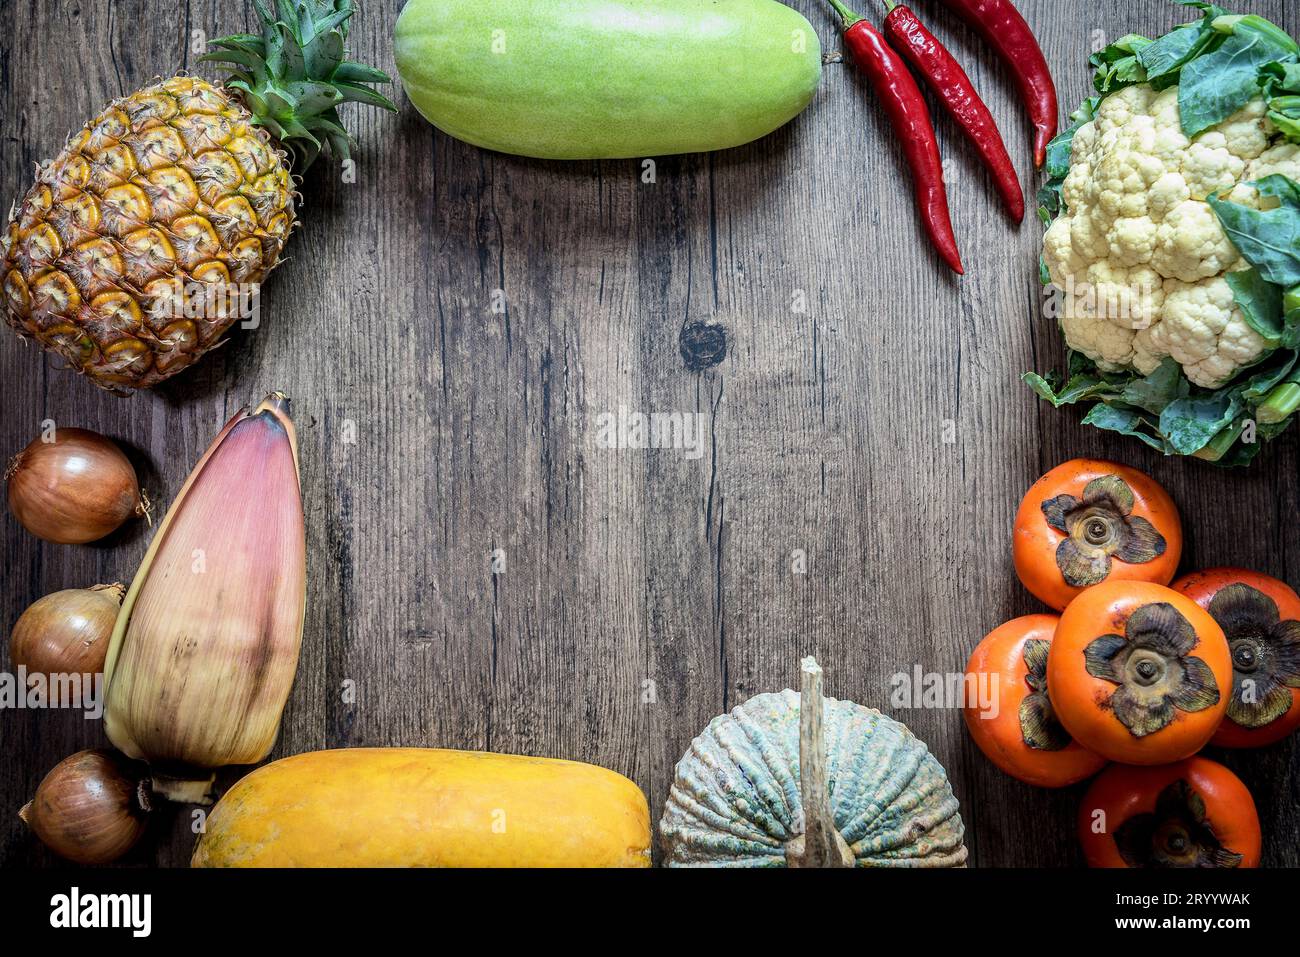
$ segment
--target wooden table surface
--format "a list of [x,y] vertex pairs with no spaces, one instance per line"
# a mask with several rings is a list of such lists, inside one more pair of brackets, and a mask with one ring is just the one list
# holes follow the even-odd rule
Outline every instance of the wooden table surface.
[[[557,756],[602,764],[630,776],[647,792],[657,822],[677,760],[709,720],[755,694],[796,684],[799,657],[814,653],[827,671],[828,694],[878,707],[913,727],[951,773],[975,866],[1078,865],[1073,819],[1081,788],[1040,792],[1002,775],[973,747],[957,710],[892,707],[894,673],[960,671],[981,635],[1012,616],[1043,610],[1016,580],[1010,557],[1010,523],[1020,495],[1041,472],[1075,455],[1110,457],[1149,471],[1172,492],[1186,520],[1185,568],[1236,563],[1300,583],[1296,433],[1277,441],[1249,471],[1222,472],[1080,426],[1078,411],[1052,411],[1019,382],[1021,372],[1059,364],[1064,350],[1037,285],[1038,222],[1010,227],[981,168],[948,120],[938,123],[969,276],[954,282],[925,248],[896,142],[857,72],[830,55],[816,101],[799,119],[758,143],[723,153],[658,158],[652,184],[639,161],[548,163],[483,152],[434,131],[399,93],[400,115],[350,108],[346,117],[360,144],[354,184],[320,163],[303,184],[302,225],[262,297],[262,325],[157,390],[122,400],[46,363],[38,350],[0,336],[0,451],[10,456],[38,434],[42,420],[103,431],[125,445],[154,501],[166,505],[211,439],[236,408],[275,388],[292,395],[301,447],[311,581],[301,662],[274,757],[325,747],[419,745]],[[253,9],[241,0],[6,0],[0,4],[2,203],[21,197],[34,167],[109,100],[173,70],[196,70],[194,40],[249,28]],[[48,769],[72,751],[105,743],[101,724],[70,712],[0,711],[0,861],[15,866],[53,863],[13,816]],[[1161,0],[1023,0],[1070,110],[1089,90],[1088,52],[1128,32],[1163,33],[1188,13]],[[29,602],[52,590],[132,577],[150,536],[138,526],[91,547],[40,544],[5,513],[0,611],[6,630]],[[1294,742],[1222,758],[1253,788],[1263,823],[1266,864],[1300,866],[1300,750]],[[965,27],[929,0],[916,7],[959,55],[995,113],[1021,170],[1028,168],[1027,126],[1006,75]],[[598,426],[618,411],[699,413],[707,430],[699,452],[602,448]],[[368,0],[353,24],[352,55],[395,73],[389,39],[401,0]],[[167,812],[128,864],[184,865],[194,842],[187,810]],[[725,331],[725,359],[700,371],[684,362],[682,332],[698,322]],[[835,24],[822,0],[793,0],[815,26],[828,56],[840,49]],[[1253,0],[1248,6],[1300,34],[1300,8],[1289,0]]]

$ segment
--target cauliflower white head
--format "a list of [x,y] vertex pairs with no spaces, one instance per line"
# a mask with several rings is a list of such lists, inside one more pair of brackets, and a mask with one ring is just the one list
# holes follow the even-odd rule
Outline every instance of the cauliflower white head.
[[1270,344],[1250,327],[1235,303],[1225,274],[1249,267],[1228,238],[1206,197],[1216,192],[1231,201],[1258,208],[1258,197],[1247,183],[1277,172],[1300,181],[1300,145],[1286,143],[1270,146],[1275,131],[1259,98],[1219,125],[1190,139],[1182,133],[1176,86],[1158,93],[1145,84],[1128,87],[1102,101],[1093,120],[1079,128],[1074,137],[1070,171],[1062,187],[1063,212],[1045,234],[1044,257],[1052,282],[1061,292],[1059,316],[1067,344],[1110,373],[1132,369],[1147,376],[1171,355],[1192,383],[1210,389],[1218,388],[1270,350]]

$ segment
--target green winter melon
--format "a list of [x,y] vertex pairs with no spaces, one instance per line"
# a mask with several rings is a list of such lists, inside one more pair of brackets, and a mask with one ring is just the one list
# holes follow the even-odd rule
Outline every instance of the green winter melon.
[[409,0],[395,28],[395,58],[407,95],[424,117],[447,133],[475,145],[514,154],[551,159],[628,158],[722,149],[754,141],[788,122],[806,107],[816,91],[821,69],[821,49],[813,28],[799,13],[774,0]]

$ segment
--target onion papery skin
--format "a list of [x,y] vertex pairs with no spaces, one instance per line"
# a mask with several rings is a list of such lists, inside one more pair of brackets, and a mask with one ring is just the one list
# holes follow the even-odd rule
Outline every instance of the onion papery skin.
[[144,516],[147,512],[134,467],[116,444],[98,433],[78,428],[58,428],[50,441],[38,437],[11,461],[6,472],[9,508],[17,520],[34,536],[57,544],[81,544],[97,541],[114,532],[133,516]]
[[96,674],[102,671],[125,589],[121,584],[95,586],[85,589],[66,589],[46,595],[28,607],[15,624],[10,636],[9,653],[14,667],[24,666],[29,674]]
[[107,750],[89,750],[76,753],[58,764],[42,780],[32,801],[21,810],[20,816],[42,842],[58,855],[75,863],[100,866],[116,860],[132,848],[145,833],[151,806],[147,773],[143,767]]

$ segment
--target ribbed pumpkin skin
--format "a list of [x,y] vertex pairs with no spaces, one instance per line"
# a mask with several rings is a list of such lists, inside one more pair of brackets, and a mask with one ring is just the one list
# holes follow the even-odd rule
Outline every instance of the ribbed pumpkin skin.
[[[785,867],[785,846],[802,832],[803,815],[799,781],[799,694],[789,690],[759,695],[711,722],[679,763],[660,827],[667,866]],[[858,704],[824,698],[824,731],[831,802],[836,827],[852,849],[857,867],[953,867],[965,864],[964,830],[957,803],[942,766],[904,725]]]
[[648,867],[650,863],[650,818],[645,796],[631,780],[604,768],[572,761],[436,749],[373,748],[310,752],[271,763],[249,774],[228,791],[213,809],[191,860],[194,867]]

